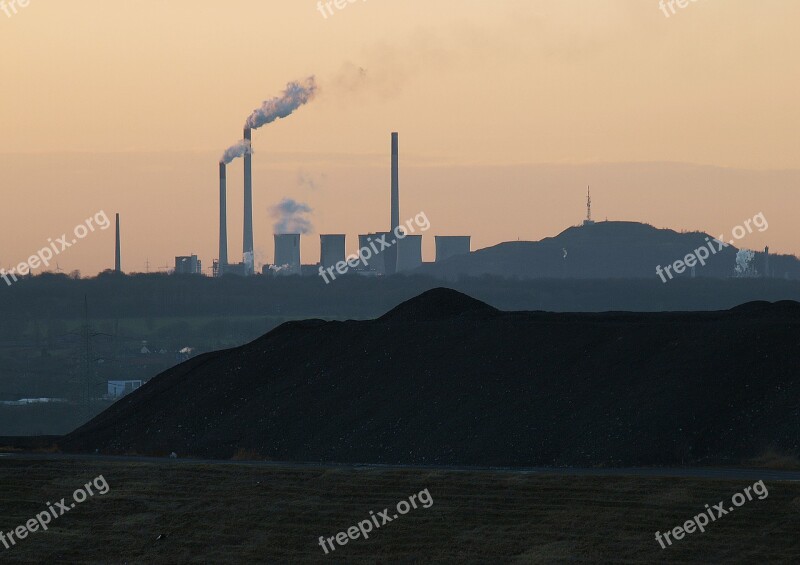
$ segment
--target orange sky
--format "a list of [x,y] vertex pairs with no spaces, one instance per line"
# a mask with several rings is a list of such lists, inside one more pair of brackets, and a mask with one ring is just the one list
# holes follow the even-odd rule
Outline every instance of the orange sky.
[[[659,226],[724,233],[761,211],[770,221],[769,231],[749,237],[742,245],[800,254],[796,217],[800,179],[800,44],[796,32],[800,4],[792,0],[697,0],[667,19],[655,0],[494,0],[371,0],[350,4],[325,20],[313,0],[184,0],[123,2],[119,0],[32,0],[10,18],[0,11],[0,203],[0,266],[13,266],[99,210],[122,213],[125,270],[154,270],[172,263],[174,255],[196,252],[208,267],[216,256],[217,210],[217,160],[224,149],[240,137],[243,120],[264,99],[276,95],[288,81],[315,73],[322,87],[321,96],[293,116],[254,132],[255,221],[257,260],[272,260],[272,223],[267,209],[285,196],[310,204],[315,232],[303,238],[303,261],[318,260],[318,233],[348,232],[352,251],[357,233],[387,228],[390,131],[401,132],[401,220],[425,210],[434,234],[471,233],[474,249],[510,239],[540,239],[582,220],[586,184],[593,185],[596,218],[643,220]],[[60,268],[90,274],[113,265],[113,231],[92,234],[58,258]],[[229,169],[230,256],[237,259],[241,245],[241,162]],[[433,237],[425,242],[425,260],[433,260]]]

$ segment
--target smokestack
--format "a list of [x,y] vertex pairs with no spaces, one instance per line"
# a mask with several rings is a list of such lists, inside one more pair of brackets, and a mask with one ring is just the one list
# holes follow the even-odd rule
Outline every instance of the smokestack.
[[219,165],[220,195],[219,193],[220,202],[220,219],[218,267],[219,273],[221,275],[228,263],[227,219],[227,207],[226,164],[220,161]]
[[399,140],[397,131],[391,134],[391,150],[392,154],[391,169],[391,231],[400,225],[399,212]]
[[[249,152],[244,155],[244,196],[243,251],[245,267],[248,275],[254,273],[254,258],[253,254],[254,248],[253,221],[252,182],[252,156]],[[251,142],[252,140],[252,130],[247,126],[244,130],[244,139]]]
[[116,213],[116,236],[115,259],[115,272],[120,273],[122,272],[121,267],[121,250],[120,227],[120,217],[119,213]]
[[[387,240],[393,243],[397,241],[393,231],[400,225],[399,196],[399,137],[397,132],[392,132],[391,137],[391,220],[390,233]],[[383,251],[385,274],[390,275],[397,273],[398,251],[395,245]]]

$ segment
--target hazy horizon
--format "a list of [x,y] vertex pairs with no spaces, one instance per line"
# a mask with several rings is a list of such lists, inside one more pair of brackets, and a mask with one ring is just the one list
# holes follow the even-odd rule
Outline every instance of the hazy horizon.
[[[389,220],[389,133],[400,132],[402,218],[424,211],[432,223],[424,244],[424,260],[433,260],[433,234],[471,234],[474,250],[517,238],[537,241],[584,219],[586,185],[592,185],[595,219],[642,221],[661,227],[723,233],[761,211],[770,220],[770,230],[747,237],[741,246],[800,254],[800,240],[790,213],[800,179],[800,111],[796,102],[798,52],[793,28],[800,6],[787,0],[695,2],[667,19],[654,1],[619,0],[586,4],[577,0],[464,4],[451,0],[429,3],[357,2],[324,19],[313,2],[230,1],[222,10],[217,2],[178,0],[167,5],[146,1],[130,7],[96,0],[60,5],[34,0],[11,18],[0,13],[0,46],[5,54],[2,70],[8,86],[0,95],[0,182],[5,195],[0,224],[0,267],[14,266],[97,211],[122,214],[124,271],[160,270],[178,255],[198,253],[207,270],[217,255],[218,207],[217,162],[223,150],[241,137],[243,119],[265,99],[275,96],[292,80],[315,74],[322,90],[317,98],[291,116],[254,132],[254,213],[257,263],[272,259],[272,223],[267,210],[285,197],[309,204],[314,232],[303,238],[303,262],[318,261],[318,233],[348,233],[348,251],[355,251],[357,233],[387,229]],[[59,268],[91,274],[113,266],[113,230],[89,236],[59,257]],[[239,261],[241,245],[241,162],[229,165],[229,258]]]

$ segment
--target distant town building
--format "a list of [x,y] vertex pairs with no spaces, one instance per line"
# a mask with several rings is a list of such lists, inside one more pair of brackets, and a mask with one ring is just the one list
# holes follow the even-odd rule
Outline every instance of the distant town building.
[[107,382],[108,390],[108,396],[114,398],[118,398],[126,395],[142,386],[142,380],[116,380]]
[[33,404],[44,404],[61,403],[65,403],[69,402],[68,399],[60,398],[25,398],[15,401],[0,401],[0,405],[7,406],[23,406]]

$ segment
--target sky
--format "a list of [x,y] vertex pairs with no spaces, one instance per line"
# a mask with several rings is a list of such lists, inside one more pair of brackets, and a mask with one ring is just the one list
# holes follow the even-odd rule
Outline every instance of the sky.
[[[672,12],[656,0],[360,0],[323,14],[316,0],[137,0],[30,0],[29,5],[0,13],[0,267],[12,267],[98,212],[121,213],[124,271],[166,270],[177,255],[198,254],[208,269],[218,252],[218,158],[239,137],[245,119],[261,102],[279,94],[290,81],[314,75],[320,87],[318,96],[291,116],[253,132],[256,263],[272,261],[273,206],[286,197],[309,205],[313,230],[302,238],[303,262],[318,262],[320,233],[348,233],[348,251],[356,252],[356,234],[388,229],[390,132],[401,133],[401,221],[424,211],[432,225],[424,240],[424,260],[434,260],[433,235],[473,235],[473,250],[516,239],[539,240],[584,220],[587,184],[592,186],[594,219],[643,221],[659,227],[722,234],[763,212],[770,229],[749,235],[740,246],[800,254],[800,233],[794,213],[800,203],[800,41],[796,33],[800,4],[794,0],[697,0]],[[56,269],[90,275],[113,266],[114,233],[98,229],[58,255]],[[242,160],[228,166],[229,257],[240,257],[242,216]]]

